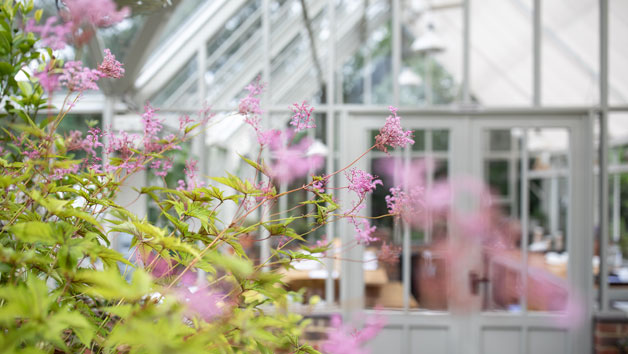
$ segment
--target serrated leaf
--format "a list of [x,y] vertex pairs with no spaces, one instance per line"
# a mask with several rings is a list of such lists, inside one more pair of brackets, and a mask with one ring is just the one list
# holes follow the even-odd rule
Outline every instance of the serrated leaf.
[[24,242],[33,243],[40,242],[45,244],[52,245],[56,243],[56,240],[53,236],[53,231],[50,224],[38,221],[31,221],[27,222],[22,222],[11,226],[10,231],[19,239]]

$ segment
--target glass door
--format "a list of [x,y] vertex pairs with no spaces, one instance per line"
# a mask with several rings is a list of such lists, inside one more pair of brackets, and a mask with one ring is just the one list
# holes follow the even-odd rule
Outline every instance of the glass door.
[[[589,339],[590,300],[588,294],[593,286],[583,279],[589,279],[593,231],[587,196],[593,186],[591,177],[574,171],[591,171],[586,136],[588,117],[424,117],[403,115],[403,127],[415,131],[415,145],[404,150],[372,153],[355,166],[378,176],[384,182],[370,197],[363,215],[372,217],[388,212],[386,197],[391,195],[390,188],[400,187],[411,200],[414,192],[420,203],[400,219],[371,220],[380,241],[352,248],[348,257],[364,262],[343,262],[341,278],[344,307],[349,310],[384,311],[389,323],[372,344],[373,352],[490,354],[495,353],[573,353]],[[341,158],[347,161],[371,146],[383,119],[379,116],[347,116],[342,122],[360,133],[340,144]],[[401,251],[398,260],[382,259],[381,254],[386,247]],[[352,242],[353,229],[349,224],[341,234],[344,242]]]
[[583,139],[588,117],[558,118],[546,117],[521,119],[500,117],[495,119],[478,119],[473,121],[473,175],[485,182],[489,201],[480,203],[478,215],[483,217],[482,231],[477,248],[479,263],[468,274],[469,287],[477,305],[469,325],[473,334],[470,346],[475,349],[472,353],[494,354],[525,353],[577,353],[578,342],[590,335],[587,329],[591,305],[587,295],[592,286],[582,281],[591,262],[586,252],[594,237],[594,230],[589,226],[590,217],[587,213],[587,193],[593,188],[585,169],[587,154],[581,154],[586,143]]

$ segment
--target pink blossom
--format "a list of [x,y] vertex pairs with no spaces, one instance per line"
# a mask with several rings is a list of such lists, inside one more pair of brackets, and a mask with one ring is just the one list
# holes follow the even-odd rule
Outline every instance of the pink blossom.
[[185,115],[179,117],[179,129],[182,133],[189,123],[193,122],[193,119],[190,118],[189,115],[185,114]]
[[[198,181],[197,171],[198,171],[197,165],[198,161],[194,160],[191,160],[186,162],[184,170],[184,173],[186,177],[187,185],[187,190],[191,190],[195,188],[199,188],[204,187],[205,183]],[[178,189],[182,190],[185,189],[186,183],[182,180],[178,180]]]
[[54,72],[54,70],[51,66],[51,63],[47,63],[45,67],[42,71],[38,71],[33,74],[38,80],[43,89],[50,95],[59,87],[60,74]]
[[109,49],[104,49],[105,56],[102,63],[98,66],[98,70],[100,73],[101,77],[119,79],[124,75],[125,70],[120,62],[116,60],[115,56],[111,52]]
[[66,175],[70,173],[75,173],[77,172],[79,168],[79,164],[73,164],[71,167],[67,168],[56,168],[50,176],[51,180],[58,180],[62,179]]
[[205,321],[209,322],[223,314],[226,307],[223,301],[224,295],[220,293],[212,291],[208,286],[203,286],[199,288],[195,286],[196,287],[184,287],[177,289],[177,296],[181,302],[185,304],[187,308],[186,315],[189,317],[199,317]]
[[66,40],[68,36],[72,31],[72,23],[64,23],[54,24],[60,19],[55,16],[50,16],[43,25],[37,25],[33,19],[29,19],[25,26],[25,31],[28,32],[38,33],[41,38],[41,45],[44,47],[49,47],[54,50],[58,50],[63,49],[67,45]]
[[171,160],[170,159],[166,159],[164,160],[160,160],[154,161],[151,165],[151,169],[153,169],[156,176],[165,177],[168,173],[168,171],[172,168],[173,164]]
[[282,132],[279,130],[272,129],[265,131],[257,131],[257,138],[258,142],[261,146],[265,146],[270,145],[277,147],[281,142],[281,136]]
[[269,167],[267,171],[268,175],[281,183],[289,183],[298,178],[304,177],[311,171],[315,171],[324,165],[324,158],[319,155],[308,155],[307,152],[313,141],[307,137],[302,139],[296,144],[290,146],[288,142],[292,139],[292,132],[288,131],[283,133],[269,143],[273,162]]
[[357,193],[360,197],[360,198],[364,198],[365,194],[374,190],[378,184],[382,186],[382,181],[376,178],[378,176],[374,176],[362,170],[354,168],[349,171],[351,172],[345,174],[350,183],[348,187],[351,190]]
[[367,219],[359,219],[351,216],[350,220],[354,225],[354,229],[356,233],[355,237],[358,244],[362,244],[367,245],[372,242],[378,241],[379,239],[371,234],[376,230],[376,226],[371,226]]
[[[249,92],[240,102],[238,108],[239,113],[246,116],[256,116],[262,114],[262,111],[260,107],[260,100],[258,96],[262,93],[265,85],[262,83],[260,83],[261,78],[258,76],[254,82],[253,82],[244,88]],[[248,123],[255,127],[252,123]]]
[[86,43],[90,40],[94,33],[93,27],[99,28],[108,27],[120,22],[130,14],[130,8],[124,7],[118,11],[116,4],[113,0],[63,0],[68,10],[62,13],[64,20],[72,25],[72,30],[76,44],[81,45]]
[[82,149],[83,138],[82,137],[82,132],[77,130],[73,130],[69,132],[69,133],[66,137],[65,141],[66,149],[69,151],[78,150]]
[[97,82],[101,76],[100,71],[94,69],[84,68],[81,61],[69,61],[65,63],[63,73],[59,79],[61,84],[67,87],[70,91],[81,92],[87,90],[98,90]]
[[379,261],[390,264],[394,264],[398,263],[401,250],[401,248],[385,242],[382,245],[377,258]]
[[142,115],[141,121],[144,126],[144,135],[143,139],[144,149],[146,153],[159,151],[163,148],[158,142],[157,134],[161,131],[163,127],[161,121],[155,117],[156,110],[147,102],[144,107],[145,111]]
[[22,151],[22,153],[30,159],[36,159],[40,157],[40,153],[38,150],[34,149],[27,149]]
[[404,131],[401,126],[400,118],[397,114],[397,108],[390,106],[389,109],[392,114],[387,118],[384,126],[380,129],[380,133],[376,137],[376,141],[375,146],[379,149],[387,152],[387,146],[395,148],[396,147],[404,147],[409,144],[414,144],[412,131]]
[[256,204],[257,203],[259,203],[268,197],[274,195],[275,191],[274,186],[269,182],[271,181],[266,182],[260,181],[259,183],[255,184],[256,189],[260,190],[260,195],[255,197]]
[[311,116],[314,108],[308,105],[305,100],[301,105],[294,103],[291,109],[293,113],[290,123],[292,125],[295,127],[295,131],[298,132],[302,130],[316,127],[314,120]]
[[386,323],[385,318],[380,314],[374,314],[376,315],[367,317],[363,328],[359,330],[348,324],[343,324],[339,315],[332,316],[331,321],[331,328],[328,332],[328,339],[322,343],[321,348],[325,353],[332,354],[367,354],[371,352],[367,349],[363,348],[366,342],[373,339],[382,330]]
[[[316,179],[312,185],[312,188],[320,193],[324,193],[325,189],[326,186],[329,180],[326,176],[325,178]],[[317,178],[319,177],[314,177]]]

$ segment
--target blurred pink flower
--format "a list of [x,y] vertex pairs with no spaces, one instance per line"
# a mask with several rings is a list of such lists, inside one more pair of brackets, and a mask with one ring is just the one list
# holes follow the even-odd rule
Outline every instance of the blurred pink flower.
[[[245,88],[248,92],[247,96],[242,99],[239,104],[238,110],[240,114],[247,116],[247,118],[256,116],[262,114],[262,111],[260,107],[260,100],[258,96],[262,93],[265,85],[262,83],[260,83],[261,78],[262,77],[258,76],[255,81],[251,83],[247,86]],[[259,128],[259,125],[254,124],[251,120],[246,122],[250,124],[255,128]]]
[[364,198],[365,194],[374,190],[378,184],[382,186],[382,181],[376,178],[378,176],[374,176],[362,170],[356,168],[352,168],[349,172],[345,172],[345,176],[346,176],[350,183],[348,187],[350,191],[351,190],[357,193],[361,197],[359,198]]
[[117,79],[121,78],[124,74],[125,70],[120,62],[116,60],[115,56],[111,52],[109,49],[104,49],[105,56],[102,63],[97,67],[102,77]]
[[42,71],[38,71],[33,74],[38,80],[43,89],[47,92],[49,96],[59,87],[60,74],[56,73],[52,67],[51,69],[51,64],[47,63],[45,67]]
[[94,33],[94,28],[108,27],[120,22],[125,18],[130,15],[130,9],[126,6],[117,11],[117,4],[112,0],[64,0],[67,9],[61,14],[65,21],[71,25],[74,40],[77,45],[81,45],[86,43],[90,40]]
[[226,307],[226,305],[223,300],[224,295],[218,292],[213,291],[206,285],[204,286],[199,286],[181,287],[176,290],[176,294],[180,301],[186,305],[187,310],[186,315],[190,317],[198,317],[207,322],[209,322],[223,314]]
[[[41,45],[44,47],[49,47],[54,50],[59,50],[65,48],[68,35],[72,32],[72,23],[63,23],[57,16],[50,16],[43,25],[37,25],[34,19],[29,19],[25,26],[25,31],[39,34],[41,38]],[[62,23],[55,24],[58,20]]]
[[79,164],[73,164],[71,167],[67,168],[58,168],[54,169],[52,175],[51,173],[50,178],[53,180],[59,180],[66,176],[67,174],[71,173],[75,173],[77,172],[79,168]]
[[71,91],[80,92],[87,90],[97,90],[99,89],[96,83],[101,76],[100,71],[94,69],[84,68],[81,61],[67,61],[64,66],[63,73],[59,79],[60,83],[65,86]]
[[383,242],[383,243],[377,257],[379,261],[390,264],[396,264],[399,260],[399,256],[401,252],[401,248],[394,245]]
[[273,134],[269,145],[273,162],[267,169],[267,174],[274,179],[281,183],[290,183],[296,179],[306,176],[309,172],[317,170],[323,166],[324,162],[323,156],[319,155],[308,155],[308,150],[313,143],[311,139],[305,137],[295,144],[290,144],[294,132],[287,130],[278,135]]
[[389,109],[392,115],[387,118],[384,126],[380,129],[380,133],[376,137],[376,141],[375,146],[379,149],[387,153],[387,147],[404,147],[409,144],[414,144],[412,131],[404,131],[401,126],[400,118],[397,114],[397,108],[390,106]]
[[311,116],[314,108],[308,105],[305,100],[301,105],[294,103],[290,108],[293,113],[290,123],[294,128],[297,133],[302,130],[316,127],[314,120]]
[[386,323],[386,319],[380,314],[374,314],[376,315],[367,317],[363,328],[359,330],[348,324],[343,324],[340,314],[331,316],[330,330],[328,332],[328,338],[321,345],[321,350],[327,354],[367,354],[371,352],[367,349],[363,348],[366,343],[376,337],[378,333],[382,330]]
[[376,237],[372,236],[372,233],[376,230],[376,226],[371,226],[367,219],[359,219],[351,216],[350,221],[354,226],[354,229],[356,233],[355,237],[358,244],[368,245],[370,242],[374,242],[380,240]]

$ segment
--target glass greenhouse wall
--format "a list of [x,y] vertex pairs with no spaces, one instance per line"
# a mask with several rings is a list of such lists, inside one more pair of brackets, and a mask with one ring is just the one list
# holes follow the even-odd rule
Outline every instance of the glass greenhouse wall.
[[[392,104],[398,107],[406,128],[413,129],[415,142],[411,148],[373,154],[357,166],[380,177],[383,183],[367,202],[366,217],[386,213],[388,189],[398,184],[392,171],[403,172],[429,160],[434,164],[420,170],[427,190],[445,180],[473,176],[483,180],[493,192],[495,205],[506,217],[504,226],[513,252],[493,258],[470,248],[468,264],[451,268],[440,245],[461,242],[454,225],[433,223],[429,214],[424,228],[414,228],[411,221],[375,220],[381,242],[351,248],[341,257],[329,257],[321,264],[305,264],[285,277],[289,287],[302,290],[306,302],[317,295],[321,300],[314,313],[385,311],[389,322],[373,346],[375,352],[416,352],[420,347],[435,353],[505,353],[503,343],[510,343],[511,353],[575,353],[594,346],[592,318],[622,314],[628,307],[628,208],[623,197],[628,193],[628,53],[623,41],[628,35],[628,2],[620,0],[328,0],[183,0],[145,10],[113,27],[100,30],[85,54],[88,59],[102,57],[101,46],[107,47],[126,63],[127,76],[103,89],[102,96],[86,97],[77,107],[77,111],[116,129],[137,130],[141,108],[147,101],[160,110],[167,129],[177,130],[179,115],[194,115],[206,104],[216,113],[216,125],[181,150],[171,180],[180,180],[186,159],[198,158],[202,175],[221,175],[225,170],[253,178],[256,171],[239,159],[238,154],[255,158],[254,130],[233,115],[249,84],[259,78],[265,85],[262,102],[264,128],[286,128],[293,103],[306,101],[315,107],[317,128],[308,133],[325,157],[324,167],[309,174],[333,173],[371,145]],[[549,272],[552,297],[572,300],[585,320],[575,328],[568,326],[567,308],[535,301],[535,278],[530,266]],[[353,227],[339,222],[308,235],[308,241],[328,240],[341,245],[352,239]],[[448,274],[464,284],[477,282],[465,291],[468,312],[455,311],[459,295],[444,280]],[[254,260],[266,259],[275,240],[261,236],[247,251]],[[376,254],[384,243],[401,251],[398,263],[378,263]],[[159,211],[148,200],[135,201],[136,212],[159,224]],[[274,212],[289,215],[293,200],[275,206]],[[147,175],[134,182],[140,185],[158,185],[162,182]],[[344,175],[329,180],[329,189],[346,185]],[[283,192],[307,183],[304,178],[279,187]],[[114,245],[122,250],[131,246],[121,237]],[[295,226],[300,233],[308,230],[309,223]],[[296,303],[297,311],[310,311]]]

